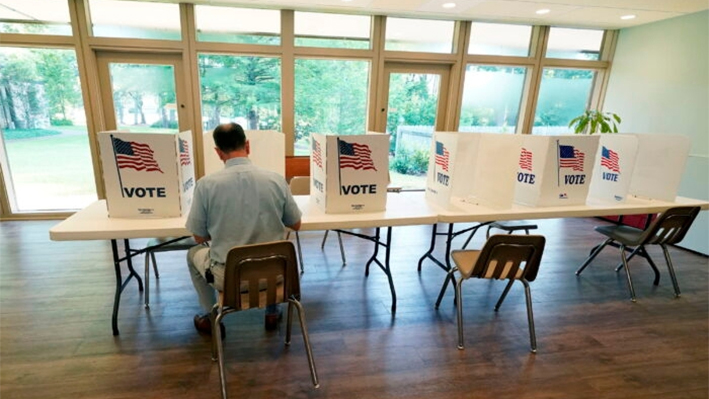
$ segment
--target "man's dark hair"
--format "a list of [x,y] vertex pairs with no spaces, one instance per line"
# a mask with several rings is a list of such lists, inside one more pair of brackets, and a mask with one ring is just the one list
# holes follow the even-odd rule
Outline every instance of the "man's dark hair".
[[236,150],[240,150],[245,147],[246,137],[242,127],[236,123],[226,123],[228,124],[223,124],[216,127],[213,132],[213,138],[216,146],[222,151],[228,153]]

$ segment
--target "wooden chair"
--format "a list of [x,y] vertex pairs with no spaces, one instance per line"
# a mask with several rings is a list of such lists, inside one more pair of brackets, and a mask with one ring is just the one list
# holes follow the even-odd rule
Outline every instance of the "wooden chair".
[[145,251],[145,266],[144,275],[145,285],[144,306],[147,310],[149,307],[149,288],[150,266],[152,260],[152,266],[156,279],[159,279],[159,274],[156,260],[155,253],[182,250],[188,250],[197,244],[193,237],[179,237],[153,238],[148,241],[147,246],[148,250]]
[[[494,309],[497,312],[516,279],[524,285],[531,347],[531,351],[535,354],[537,348],[533,317],[531,293],[528,282],[534,281],[537,275],[545,245],[545,237],[537,235],[494,235],[488,239],[481,250],[455,250],[450,253],[456,266],[448,272],[447,279],[455,280],[454,276],[457,272],[459,278],[454,286],[456,295],[457,307],[458,341],[458,349],[464,350],[463,318],[462,283],[471,278],[509,280]],[[443,291],[448,284],[444,283],[439,300],[443,295]]]
[[[226,263],[223,290],[219,294],[219,298],[211,313],[213,331],[219,331],[219,325],[226,314],[288,302],[287,325],[285,344],[290,346],[293,308],[297,309],[313,385],[318,388],[319,384],[305,321],[304,310],[300,302],[299,274],[294,246],[290,241],[275,241],[275,242],[234,247],[228,253]],[[218,361],[222,398],[228,398],[224,362],[223,344],[221,334],[212,334],[212,361]]]
[[[293,176],[289,184],[292,195],[306,195],[310,194],[310,180],[309,176]],[[302,256],[302,251],[298,231],[295,232],[298,255],[302,274],[304,271],[304,264]],[[340,232],[337,230],[337,234],[342,260],[342,264],[346,265],[346,258]],[[329,230],[326,230],[321,244],[321,249],[324,249],[324,246],[327,239]],[[289,237],[290,231],[289,232],[287,238]]]
[[[633,256],[638,255],[646,259],[655,273],[654,285],[659,285],[659,271],[644,247],[648,245],[658,245],[662,248],[674,289],[676,298],[681,295],[667,245],[679,243],[683,239],[699,212],[700,207],[677,207],[669,209],[660,215],[647,229],[643,230],[628,226],[621,225],[603,226],[594,227],[596,231],[608,237],[605,241],[594,248],[588,257],[576,272],[578,277],[583,271],[600,252],[605,246],[610,245],[620,247],[621,257],[621,262],[615,270],[625,269],[628,287],[631,295],[631,301],[636,302],[636,297],[628,264],[628,262]],[[630,255],[626,258],[625,250],[631,250]]]

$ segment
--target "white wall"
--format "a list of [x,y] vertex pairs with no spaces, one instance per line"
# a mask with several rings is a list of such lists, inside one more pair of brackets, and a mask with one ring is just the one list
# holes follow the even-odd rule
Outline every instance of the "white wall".
[[[688,197],[709,200],[709,10],[659,22],[621,30],[619,37],[604,105],[604,111],[616,112],[622,119],[619,131],[630,133],[669,133],[686,135],[692,139],[692,147],[678,195]],[[705,210],[699,216],[681,246],[709,255],[709,217]]]

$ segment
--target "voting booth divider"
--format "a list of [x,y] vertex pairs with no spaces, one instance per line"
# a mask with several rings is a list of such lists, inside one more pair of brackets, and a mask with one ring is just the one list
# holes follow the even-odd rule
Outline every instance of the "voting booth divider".
[[[270,130],[245,130],[244,132],[247,140],[249,141],[250,151],[249,158],[253,164],[265,169],[275,172],[285,177],[285,135],[281,132]],[[203,133],[203,155],[205,176],[224,168],[224,164],[219,158],[215,150],[215,146],[212,134],[213,130]]]
[[637,156],[628,194],[639,198],[659,200],[671,202],[675,201],[690,150],[691,141],[688,136],[678,135],[652,134],[634,134],[638,141]]
[[109,218],[136,218],[179,217],[189,212],[195,182],[193,148],[191,131],[176,133],[140,133],[112,131],[98,133],[98,137]]
[[638,140],[635,135],[621,134],[602,134],[599,139],[598,148],[594,164],[594,168],[588,195],[588,201],[593,202],[605,202],[622,203],[626,200],[636,162],[636,157],[638,146]]
[[390,135],[374,133],[359,135],[333,135],[311,134],[310,174],[311,178],[310,198],[324,213],[355,213],[384,211],[386,207],[387,189],[389,181],[389,165],[388,152]]
[[507,134],[444,132],[434,132],[430,153],[426,187],[426,198],[431,202],[446,208],[452,201],[461,201],[494,208],[505,209],[512,206],[515,190],[515,177],[519,152],[521,147],[522,139],[519,135]]
[[515,194],[515,202],[526,206],[557,206],[585,204],[592,176],[596,152],[598,148],[599,136],[574,135],[544,136],[524,135],[522,148],[519,154],[519,160]]

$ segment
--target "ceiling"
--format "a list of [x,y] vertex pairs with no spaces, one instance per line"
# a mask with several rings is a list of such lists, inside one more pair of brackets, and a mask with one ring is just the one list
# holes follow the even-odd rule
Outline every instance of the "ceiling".
[[[195,4],[229,5],[249,7],[290,9],[308,11],[319,11],[445,19],[519,23],[539,25],[617,29],[640,25],[709,9],[709,0],[190,0]],[[548,9],[549,13],[542,15],[535,14],[539,9]],[[443,8],[443,3],[456,3],[454,8]],[[635,15],[634,19],[622,20],[620,16]],[[177,2],[181,0],[157,0],[165,2]]]

